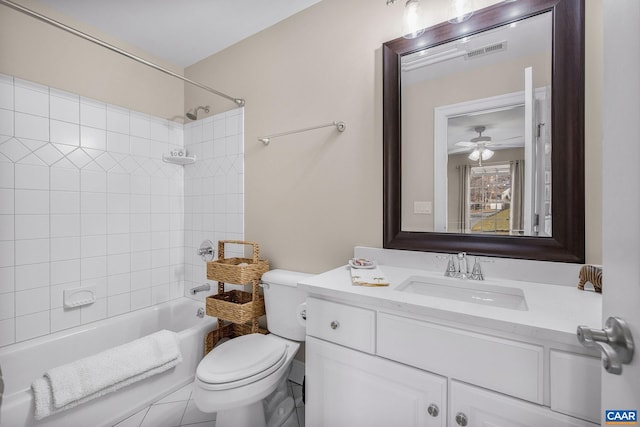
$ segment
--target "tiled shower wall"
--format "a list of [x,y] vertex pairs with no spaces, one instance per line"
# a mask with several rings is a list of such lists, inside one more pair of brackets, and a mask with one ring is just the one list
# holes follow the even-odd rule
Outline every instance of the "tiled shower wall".
[[[244,142],[243,109],[239,108],[185,125],[184,130],[184,139],[186,150],[190,155],[195,154],[198,161],[194,164],[185,166],[184,172],[185,228],[185,289],[206,283],[206,265],[197,254],[197,250],[203,240],[207,239],[213,242],[217,257],[217,241],[222,240],[242,240],[244,235],[244,184]],[[243,256],[243,246],[227,245],[225,249],[225,258]],[[200,293],[195,298],[202,299],[207,293]],[[209,282],[215,292],[215,282]]]
[[[180,124],[143,114],[0,74],[0,345],[5,345],[160,303],[184,295],[185,263],[185,219],[198,217],[198,228],[191,225],[186,235],[187,251],[199,237],[193,232],[210,229],[217,231],[208,238],[226,234],[227,221],[214,226],[211,217],[194,213],[200,202],[186,204],[191,215],[185,217],[184,174],[190,169],[199,170],[200,164],[183,167],[162,162],[162,155],[184,145],[185,128]],[[63,290],[95,285],[98,300],[90,305],[71,309],[63,307]],[[203,151],[203,159],[212,151],[211,160],[217,157],[214,149],[205,145],[204,133],[196,139],[189,137]],[[214,183],[212,188],[222,189],[226,201],[227,188],[223,173],[224,187]],[[194,280],[192,264],[186,264],[187,275]],[[197,190],[197,194],[215,196],[216,192]],[[204,131],[203,120],[191,125]],[[207,204],[207,212],[218,210]]]

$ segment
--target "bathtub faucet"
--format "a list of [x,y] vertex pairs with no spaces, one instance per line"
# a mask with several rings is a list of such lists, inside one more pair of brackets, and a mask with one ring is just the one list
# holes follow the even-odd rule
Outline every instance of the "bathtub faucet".
[[190,289],[190,293],[193,295],[195,295],[199,292],[208,291],[212,290],[210,284],[206,283],[204,284]]

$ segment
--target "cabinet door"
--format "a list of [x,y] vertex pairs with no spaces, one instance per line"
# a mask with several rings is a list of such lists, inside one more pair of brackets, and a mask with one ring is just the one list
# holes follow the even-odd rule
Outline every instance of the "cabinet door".
[[463,426],[474,427],[593,427],[597,425],[591,423],[553,412],[548,408],[455,381],[451,381],[451,392],[449,406],[449,427]]
[[305,424],[309,427],[381,427],[398,426],[409,427],[413,426],[444,427],[446,423],[446,379],[423,371],[313,338],[307,336],[306,347],[306,385]]

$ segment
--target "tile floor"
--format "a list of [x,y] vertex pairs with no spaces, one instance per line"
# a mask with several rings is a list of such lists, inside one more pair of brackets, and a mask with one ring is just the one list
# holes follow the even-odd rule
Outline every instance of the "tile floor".
[[[117,424],[116,427],[215,427],[215,414],[207,414],[198,410],[192,397],[192,384],[189,384]],[[304,406],[302,400],[302,386],[292,381],[288,381],[289,395],[293,397],[296,405],[296,409],[293,415],[282,427],[304,427]]]

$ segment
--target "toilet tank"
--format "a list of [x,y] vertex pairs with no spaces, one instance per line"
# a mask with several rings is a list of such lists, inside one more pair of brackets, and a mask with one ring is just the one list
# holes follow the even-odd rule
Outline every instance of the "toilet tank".
[[311,276],[311,274],[276,269],[264,273],[262,277],[263,286],[267,321],[267,325],[270,332],[281,337],[297,341],[304,341],[306,333],[306,329],[299,321],[297,307],[306,300],[306,293],[298,288],[297,283],[302,280]]

